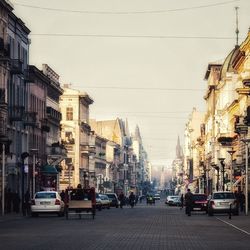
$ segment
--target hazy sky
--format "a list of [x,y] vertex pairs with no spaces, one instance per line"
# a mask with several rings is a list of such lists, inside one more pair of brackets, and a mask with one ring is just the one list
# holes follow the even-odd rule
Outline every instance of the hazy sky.
[[72,83],[72,87],[86,91],[94,99],[94,103],[91,107],[91,118],[102,119],[128,118],[131,132],[133,132],[135,125],[139,125],[146,150],[152,163],[165,165],[172,161],[175,155],[175,150],[178,134],[183,143],[183,133],[188,116],[194,107],[201,111],[205,111],[205,103],[203,97],[205,93],[206,83],[203,79],[206,71],[207,63],[225,58],[235,44],[235,6],[239,6],[239,18],[240,42],[246,37],[250,23],[250,0],[230,1],[226,0],[78,0],[13,0],[16,15],[20,17],[31,30],[30,63],[40,68],[42,63],[47,63],[60,75],[62,83]]

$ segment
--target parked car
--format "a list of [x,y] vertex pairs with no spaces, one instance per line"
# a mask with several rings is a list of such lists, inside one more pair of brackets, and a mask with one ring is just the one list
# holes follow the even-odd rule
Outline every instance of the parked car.
[[36,216],[41,213],[55,213],[59,215],[57,216],[63,216],[64,214],[64,209],[65,205],[57,191],[43,191],[35,193],[34,197],[31,201],[31,214],[33,217]]
[[116,193],[108,193],[104,194],[107,195],[111,203],[111,207],[115,207],[118,208],[119,206],[119,201],[117,196]]
[[102,208],[105,208],[110,209],[111,203],[111,202],[108,196],[103,194],[99,194],[101,201]]
[[230,204],[231,206],[231,211],[234,215],[238,215],[238,207],[237,203],[236,198],[233,192],[225,191],[222,192],[214,192],[208,202],[208,215],[212,216],[215,213],[229,213],[230,209]]
[[208,200],[207,199],[207,195],[205,194],[193,194],[193,199],[192,210],[195,211],[203,211],[207,212],[207,204]]
[[179,196],[174,198],[173,199],[172,204],[170,205],[177,206],[181,206],[181,197]]
[[101,199],[100,194],[96,193],[96,210],[97,208],[100,212],[102,209],[102,203]]
[[174,199],[179,197],[181,196],[175,196],[177,195],[174,196],[170,195],[172,196],[167,196],[165,203],[165,204],[170,205],[168,206],[174,205],[173,202]]
[[154,193],[154,199],[156,200],[160,200],[161,199],[160,194],[156,193],[155,195]]

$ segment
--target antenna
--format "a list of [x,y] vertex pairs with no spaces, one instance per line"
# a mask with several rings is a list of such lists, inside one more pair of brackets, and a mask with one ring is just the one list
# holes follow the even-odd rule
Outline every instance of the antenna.
[[238,11],[239,7],[237,6],[235,7],[236,15],[236,32],[235,30],[236,34],[236,46],[238,46],[239,33],[238,22]]

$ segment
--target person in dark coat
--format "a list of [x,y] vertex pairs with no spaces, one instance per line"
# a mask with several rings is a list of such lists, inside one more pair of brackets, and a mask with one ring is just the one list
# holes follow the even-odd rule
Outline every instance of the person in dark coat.
[[29,190],[27,190],[24,197],[24,216],[29,215],[30,213],[30,195]]
[[7,213],[10,213],[11,211],[12,198],[12,194],[10,189],[9,187],[6,191],[5,196],[6,210]]
[[193,195],[191,191],[189,190],[191,189],[187,189],[187,193],[185,195],[185,200],[186,210],[186,214],[189,216],[191,216],[192,205],[193,201]]
[[63,202],[65,202],[65,196],[66,194],[64,190],[62,190],[62,193],[61,191],[60,196]]
[[120,202],[120,207],[122,210],[124,203],[125,205],[125,196],[123,192],[121,192],[118,197],[118,199]]
[[245,200],[245,196],[243,192],[241,190],[240,193],[238,195],[239,204],[240,208],[240,211],[243,212],[244,208]]
[[15,213],[19,213],[20,207],[20,199],[19,194],[15,192],[14,194],[13,192],[12,199],[13,206],[13,210]]
[[180,199],[181,205],[180,203],[180,208],[182,211],[184,204],[184,195],[182,193]]

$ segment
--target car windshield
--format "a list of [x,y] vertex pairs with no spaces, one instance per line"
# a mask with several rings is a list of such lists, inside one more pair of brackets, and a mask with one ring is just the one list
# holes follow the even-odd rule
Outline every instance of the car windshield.
[[35,195],[35,199],[52,199],[56,198],[56,193],[38,193]]
[[115,195],[109,194],[107,194],[108,197],[114,199],[116,198]]
[[200,201],[207,200],[207,196],[205,195],[193,195],[193,200],[196,201]]
[[213,197],[215,199],[234,199],[235,198],[233,193],[215,193]]

